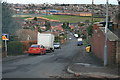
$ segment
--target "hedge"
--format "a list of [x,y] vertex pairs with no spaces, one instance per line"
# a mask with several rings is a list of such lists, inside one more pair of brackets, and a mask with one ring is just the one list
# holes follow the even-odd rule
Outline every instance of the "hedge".
[[20,41],[23,45],[23,53],[27,53],[29,47],[33,44],[37,44],[37,41],[36,40],[32,41],[34,40],[31,40],[27,41]]
[[37,41],[33,41],[32,40],[28,41],[12,41],[8,42],[8,53],[6,54],[11,55],[20,55],[24,53],[27,53],[28,48],[33,44],[37,44]]
[[23,52],[23,44],[21,42],[17,41],[11,41],[9,42],[8,43],[8,50],[7,54],[10,55],[16,55],[24,53]]

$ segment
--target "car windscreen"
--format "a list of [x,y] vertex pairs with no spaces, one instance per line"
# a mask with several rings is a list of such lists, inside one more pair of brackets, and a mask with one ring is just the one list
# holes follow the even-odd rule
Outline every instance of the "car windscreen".
[[54,43],[54,45],[60,45],[60,43]]
[[38,48],[40,46],[38,45],[31,45],[32,48]]

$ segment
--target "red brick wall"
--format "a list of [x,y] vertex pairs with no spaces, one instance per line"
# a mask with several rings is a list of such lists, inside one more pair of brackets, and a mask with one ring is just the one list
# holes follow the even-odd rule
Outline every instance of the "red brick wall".
[[[92,52],[99,58],[104,61],[104,35],[102,31],[98,28],[97,30],[97,34],[94,30],[93,35],[91,43],[92,42],[91,44]],[[115,47],[116,46],[115,42],[112,41],[112,42],[108,40],[107,44],[108,46],[108,60],[110,64],[113,63],[114,63],[115,59],[116,50]]]
[[94,29],[98,29],[97,23],[93,25],[93,29],[96,30]]
[[113,64],[114,62],[115,64],[116,57],[115,59],[116,55],[116,42],[114,41],[108,41],[108,57],[109,63]]
[[114,30],[115,32],[117,28],[117,24],[114,24]]
[[102,34],[98,28],[97,33],[95,31],[93,32],[92,43],[92,52],[94,52],[97,57],[103,60],[104,58],[104,54],[103,56],[104,50],[104,46],[103,48],[104,44],[104,37],[103,35],[102,37],[103,33]]

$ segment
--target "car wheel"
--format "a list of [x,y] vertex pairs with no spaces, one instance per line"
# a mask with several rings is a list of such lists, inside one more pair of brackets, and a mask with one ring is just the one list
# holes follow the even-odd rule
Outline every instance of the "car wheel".
[[42,51],[41,54],[42,55],[45,53]]
[[45,50],[43,54],[44,54],[45,56],[46,52]]
[[32,56],[32,54],[27,54],[30,56]]
[[43,54],[46,55],[46,53]]
[[54,52],[54,50],[51,51]]

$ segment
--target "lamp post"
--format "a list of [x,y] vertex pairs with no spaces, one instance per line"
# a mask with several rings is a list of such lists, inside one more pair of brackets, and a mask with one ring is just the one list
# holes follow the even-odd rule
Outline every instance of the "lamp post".
[[106,0],[106,19],[105,32],[105,38],[104,51],[104,66],[107,66],[108,62],[108,55],[107,42],[107,33],[108,21],[108,0]]

